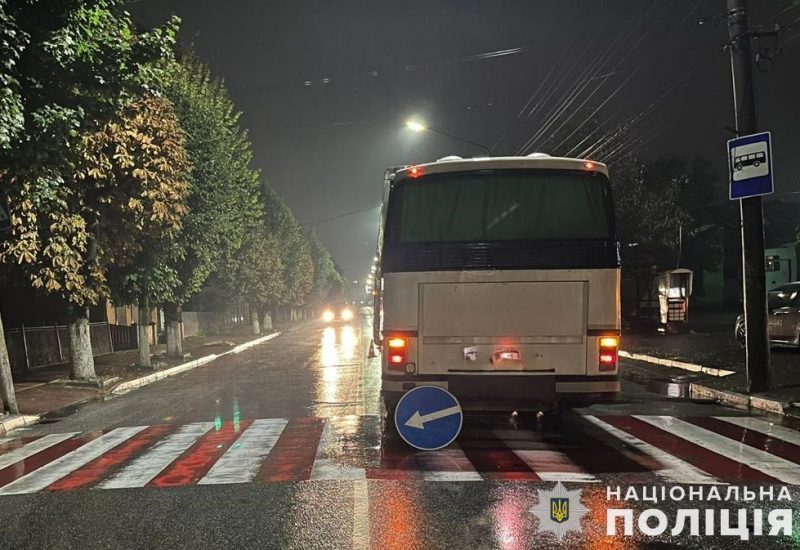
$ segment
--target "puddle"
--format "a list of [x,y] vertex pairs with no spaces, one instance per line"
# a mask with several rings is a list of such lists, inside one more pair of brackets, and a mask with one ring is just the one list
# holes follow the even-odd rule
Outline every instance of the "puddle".
[[89,399],[76,403],[71,404],[49,412],[42,415],[39,420],[38,424],[45,424],[54,423],[59,421],[78,412],[81,409],[90,403],[105,400],[101,398]]
[[650,380],[647,385],[648,390],[665,396],[672,399],[690,399],[690,384],[696,380],[698,376],[690,375],[678,375],[663,379]]

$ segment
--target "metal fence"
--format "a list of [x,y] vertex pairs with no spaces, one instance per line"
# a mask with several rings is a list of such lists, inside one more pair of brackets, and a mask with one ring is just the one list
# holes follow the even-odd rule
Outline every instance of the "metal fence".
[[[67,326],[48,326],[24,327],[4,330],[12,372],[23,372],[34,368],[67,363],[70,355],[69,331]],[[90,323],[90,335],[93,354],[97,356],[119,350],[137,348],[136,327],[110,325],[104,322],[99,323]]]

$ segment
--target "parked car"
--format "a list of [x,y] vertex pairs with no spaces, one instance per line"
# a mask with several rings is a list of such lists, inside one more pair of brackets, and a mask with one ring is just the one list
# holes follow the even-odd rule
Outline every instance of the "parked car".
[[[768,293],[768,331],[771,344],[800,346],[800,281],[781,286]],[[744,315],[738,315],[735,326],[735,338],[741,347],[745,347],[745,328]]]

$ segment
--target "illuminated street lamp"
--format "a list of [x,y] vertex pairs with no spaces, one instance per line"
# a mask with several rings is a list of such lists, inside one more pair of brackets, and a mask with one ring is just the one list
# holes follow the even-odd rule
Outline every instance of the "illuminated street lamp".
[[406,127],[416,132],[421,132],[427,130],[427,127],[423,124],[413,119],[406,122]]
[[473,141],[450,134],[437,129],[432,128],[419,121],[418,119],[414,118],[407,120],[405,125],[405,127],[415,132],[430,132],[477,147],[485,151],[488,156],[492,155],[490,149],[484,145]]

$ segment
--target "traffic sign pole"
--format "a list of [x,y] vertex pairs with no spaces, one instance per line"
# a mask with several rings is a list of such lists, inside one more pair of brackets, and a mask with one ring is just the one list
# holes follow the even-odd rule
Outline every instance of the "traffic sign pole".
[[[763,391],[770,387],[769,346],[767,319],[766,287],[762,201],[760,196],[741,199],[740,204],[742,240],[744,298],[744,310],[746,330],[746,354],[747,384],[749,392]],[[736,129],[739,136],[756,133],[757,127],[754,96],[750,40],[746,0],[727,0],[727,13],[736,123]]]

